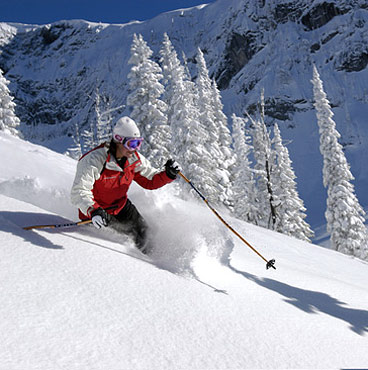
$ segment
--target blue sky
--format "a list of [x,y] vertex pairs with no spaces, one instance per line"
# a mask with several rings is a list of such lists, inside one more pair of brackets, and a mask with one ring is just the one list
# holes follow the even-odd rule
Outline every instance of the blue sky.
[[0,21],[5,22],[14,22],[34,24],[42,24],[51,23],[59,20],[76,19],[82,19],[95,22],[118,23],[125,23],[131,20],[146,20],[152,18],[161,13],[172,10],[189,7],[205,3],[213,2],[216,0],[0,0]]

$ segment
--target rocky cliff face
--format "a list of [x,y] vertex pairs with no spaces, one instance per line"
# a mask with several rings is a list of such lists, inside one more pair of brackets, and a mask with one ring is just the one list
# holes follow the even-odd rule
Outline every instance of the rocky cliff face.
[[[16,98],[17,112],[23,123],[22,130],[26,138],[64,151],[70,143],[74,123],[86,128],[93,109],[93,93],[96,87],[109,98],[113,106],[124,104],[128,91],[126,78],[131,66],[127,65],[133,33],[141,33],[152,49],[157,53],[161,45],[163,33],[167,32],[180,56],[185,51],[189,67],[195,78],[195,55],[198,45],[203,51],[211,74],[221,89],[227,115],[234,112],[240,115],[246,110],[252,114],[256,109],[261,89],[265,89],[266,121],[270,127],[277,121],[284,138],[290,142],[289,149],[297,173],[300,192],[316,221],[320,221],[324,213],[319,211],[325,204],[320,171],[322,160],[319,153],[318,129],[314,112],[311,79],[313,62],[319,70],[327,93],[334,110],[337,126],[342,136],[341,140],[355,176],[358,196],[363,205],[368,205],[368,197],[362,189],[367,188],[368,180],[364,164],[368,154],[368,128],[366,123],[368,115],[368,5],[365,0],[219,0],[209,5],[165,13],[151,20],[120,25],[99,24],[82,21],[63,21],[43,26],[0,24],[0,66],[11,83],[9,87]],[[307,198],[312,194],[319,194],[312,203]],[[317,210],[317,203],[323,204]]]

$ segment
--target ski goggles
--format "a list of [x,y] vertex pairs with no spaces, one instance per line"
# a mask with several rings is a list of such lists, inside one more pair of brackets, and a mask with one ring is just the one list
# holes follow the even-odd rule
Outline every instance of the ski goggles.
[[124,147],[130,151],[132,151],[139,150],[143,141],[143,138],[139,137],[130,137],[132,138],[126,137],[122,137],[119,135],[114,135],[114,139],[115,141],[120,143],[123,144]]

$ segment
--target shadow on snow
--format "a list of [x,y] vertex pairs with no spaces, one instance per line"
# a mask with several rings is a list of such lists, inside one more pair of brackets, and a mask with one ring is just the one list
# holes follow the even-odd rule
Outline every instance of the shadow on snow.
[[[31,230],[24,230],[23,227],[33,225],[56,224],[65,223],[70,221],[59,216],[49,214],[25,212],[20,212],[0,211],[0,218],[3,222],[0,222],[0,231],[9,232],[16,236],[22,238],[26,241],[37,246],[50,249],[63,249],[63,246],[55,244],[45,237]],[[53,229],[44,229],[48,231]]]
[[368,311],[346,307],[346,303],[340,301],[325,293],[298,288],[269,278],[260,278],[251,274],[236,269],[229,264],[230,269],[239,274],[263,287],[273,291],[285,297],[284,301],[291,304],[305,312],[310,314],[321,312],[347,322],[350,326],[351,330],[360,335],[364,335],[365,332],[368,332]]

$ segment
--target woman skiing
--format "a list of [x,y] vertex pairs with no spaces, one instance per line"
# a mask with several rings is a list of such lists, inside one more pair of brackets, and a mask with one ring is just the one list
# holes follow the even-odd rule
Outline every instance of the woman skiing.
[[125,116],[116,121],[110,143],[104,143],[91,150],[80,158],[71,192],[71,202],[79,208],[79,215],[81,220],[91,219],[94,226],[99,229],[110,224],[117,229],[133,235],[137,246],[143,253],[147,253],[147,224],[127,195],[128,190],[133,180],[146,189],[157,189],[173,181],[181,169],[177,162],[169,158],[165,165],[165,170],[161,171],[153,168],[148,160],[138,152],[143,140],[136,124],[131,118]]

